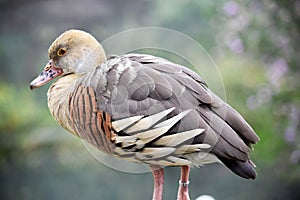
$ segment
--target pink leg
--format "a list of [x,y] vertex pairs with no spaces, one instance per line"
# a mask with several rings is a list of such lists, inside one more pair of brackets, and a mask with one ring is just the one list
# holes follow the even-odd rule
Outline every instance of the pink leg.
[[190,200],[188,191],[189,177],[190,167],[188,166],[182,166],[181,169],[181,177],[179,183],[180,185],[178,191],[177,200]]
[[154,180],[154,187],[153,196],[152,200],[162,200],[162,195],[164,180],[164,172],[163,168],[159,168],[154,166],[150,166],[150,168],[151,168]]

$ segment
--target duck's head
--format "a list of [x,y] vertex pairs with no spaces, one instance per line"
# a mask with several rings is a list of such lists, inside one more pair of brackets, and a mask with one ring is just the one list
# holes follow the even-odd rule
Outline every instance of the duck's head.
[[59,76],[66,74],[83,74],[89,71],[98,66],[106,60],[106,56],[104,51],[102,47],[98,41],[90,34],[86,32],[79,30],[68,30],[59,36],[51,45],[48,51],[49,61],[44,68],[41,74],[35,79],[31,82],[30,87],[32,89],[39,87],[47,83],[53,79]]

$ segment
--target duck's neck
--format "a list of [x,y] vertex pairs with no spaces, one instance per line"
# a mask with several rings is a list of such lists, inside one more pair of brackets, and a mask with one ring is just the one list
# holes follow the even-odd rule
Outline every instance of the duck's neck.
[[48,106],[51,113],[55,120],[63,127],[69,131],[74,134],[76,134],[74,130],[71,125],[69,111],[69,100],[71,92],[73,91],[76,85],[77,79],[78,81],[79,76],[74,74],[69,74],[71,75],[66,75],[58,79],[57,81],[53,83],[49,89],[47,94],[48,98]]

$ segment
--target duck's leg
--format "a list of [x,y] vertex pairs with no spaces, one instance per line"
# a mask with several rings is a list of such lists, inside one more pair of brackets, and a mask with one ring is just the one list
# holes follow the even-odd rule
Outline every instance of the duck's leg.
[[188,166],[182,166],[181,169],[181,177],[179,181],[179,187],[178,191],[177,200],[190,200],[188,191],[189,179],[188,181],[189,177],[190,167]]
[[150,168],[151,168],[154,180],[154,187],[153,196],[152,200],[162,200],[162,195],[164,180],[164,172],[163,168],[159,168],[154,166],[150,166]]

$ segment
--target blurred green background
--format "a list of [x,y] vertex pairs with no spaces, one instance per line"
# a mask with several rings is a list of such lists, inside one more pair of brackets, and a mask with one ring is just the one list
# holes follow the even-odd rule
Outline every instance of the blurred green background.
[[[223,79],[226,91],[227,102],[237,109],[255,129],[261,140],[255,147],[252,157],[257,166],[258,178],[253,181],[241,179],[220,165],[211,165],[198,169],[192,169],[190,192],[191,200],[202,194],[212,195],[216,200],[237,199],[300,199],[300,141],[299,128],[300,106],[299,75],[300,51],[300,0],[255,0],[235,1],[221,0],[217,1],[205,0],[169,0],[165,1],[153,0],[55,0],[51,1],[39,0],[0,0],[0,163],[0,199],[7,200],[19,199],[30,200],[54,200],[70,199],[74,200],[115,199],[129,200],[136,199],[151,199],[152,189],[152,173],[132,174],[116,171],[97,162],[85,149],[78,139],[69,134],[56,124],[48,111],[46,100],[46,92],[49,85],[33,92],[29,90],[29,83],[40,71],[47,61],[47,49],[58,34],[70,28],[77,28],[89,31],[100,41],[121,31],[146,26],[155,26],[173,29],[189,36],[201,44],[209,53],[217,65]],[[179,174],[179,168],[167,168],[163,199],[169,200],[176,199]]]

